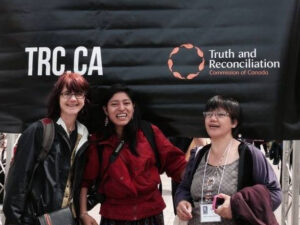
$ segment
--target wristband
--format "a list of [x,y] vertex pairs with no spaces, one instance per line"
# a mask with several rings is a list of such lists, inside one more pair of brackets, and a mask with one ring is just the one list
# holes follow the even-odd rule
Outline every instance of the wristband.
[[80,217],[81,220],[84,216],[89,215],[87,211],[86,211],[82,213],[81,213],[79,217]]

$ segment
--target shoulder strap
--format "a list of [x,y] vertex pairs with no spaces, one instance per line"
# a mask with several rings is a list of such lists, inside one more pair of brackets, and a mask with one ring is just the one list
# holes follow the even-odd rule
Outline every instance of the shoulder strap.
[[159,155],[158,150],[156,145],[154,133],[150,123],[146,121],[141,121],[141,129],[151,146],[151,147],[154,152],[156,161],[156,165],[158,168],[160,172],[161,169],[161,164]]
[[[141,129],[145,136],[147,140],[150,144],[152,149],[154,152],[155,157],[156,161],[156,165],[158,169],[159,173],[161,170],[161,163],[158,151],[157,145],[156,145],[154,133],[151,125],[149,122],[142,120],[141,123]],[[161,194],[162,194],[162,183],[160,179],[160,183],[158,187],[158,188]]]
[[39,121],[42,123],[43,127],[43,137],[41,150],[36,161],[34,166],[33,169],[28,186],[28,190],[30,191],[32,187],[32,183],[34,178],[34,176],[39,165],[46,157],[50,150],[54,139],[55,134],[55,130],[54,123],[51,119],[47,118],[44,118]]
[[54,122],[50,119],[48,118],[44,118],[40,120],[43,126],[43,135],[42,148],[38,158],[38,162],[40,162],[44,160],[49,152],[51,148],[52,144],[54,140],[55,132]]
[[197,148],[196,154],[195,152],[195,157],[194,162],[195,160],[192,171],[192,176],[193,176],[197,169],[200,162],[204,155],[209,149],[211,145],[207,145],[205,146],[199,150]]
[[[123,139],[114,150],[113,152],[110,156],[108,164],[104,170],[103,175],[104,176],[112,163],[116,160],[125,143],[125,142]],[[100,175],[98,175],[98,176],[95,183],[95,188],[99,189],[97,188],[102,184],[103,186],[103,182],[104,182]],[[102,158],[103,150],[102,152],[103,146],[99,145],[98,148],[98,150],[101,148],[101,151],[98,151],[98,156],[99,162],[102,163]]]
[[248,150],[249,146],[247,143],[243,142],[241,142],[241,145],[238,150],[239,152],[239,157],[238,176],[238,190],[240,190],[245,187],[254,185],[253,182],[253,178],[252,174],[253,168],[253,159],[250,150]]

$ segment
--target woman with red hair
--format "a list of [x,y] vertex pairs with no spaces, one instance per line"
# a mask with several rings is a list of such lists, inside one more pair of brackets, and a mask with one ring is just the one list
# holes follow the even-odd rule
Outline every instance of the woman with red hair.
[[[50,94],[47,117],[32,124],[25,130],[18,141],[15,156],[8,175],[6,186],[6,195],[4,201],[3,209],[6,219],[6,224],[31,225],[39,224],[36,218],[41,215],[63,208],[70,206],[70,202],[79,202],[74,198],[78,183],[79,170],[83,170],[83,162],[82,158],[87,146],[88,132],[87,128],[77,120],[83,115],[88,100],[87,96],[89,85],[82,75],[70,72],[67,72],[60,76],[53,88]],[[52,128],[53,140],[49,152],[43,160],[38,162],[45,138],[43,134],[49,124],[53,124]]]

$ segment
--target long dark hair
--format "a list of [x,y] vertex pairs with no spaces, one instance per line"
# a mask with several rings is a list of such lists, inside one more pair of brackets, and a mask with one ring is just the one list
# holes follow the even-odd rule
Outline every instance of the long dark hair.
[[48,103],[48,110],[47,117],[52,119],[55,120],[59,118],[61,113],[61,111],[59,101],[61,93],[64,87],[66,87],[69,92],[80,93],[86,93],[85,104],[83,108],[80,112],[78,116],[78,120],[82,120],[84,115],[83,115],[89,102],[89,95],[88,91],[89,89],[89,85],[88,83],[82,75],[76,73],[68,72],[64,72],[59,78],[54,85],[53,89],[50,93]]
[[[130,150],[134,155],[138,156],[138,153],[136,149],[137,135],[138,130],[140,129],[141,119],[139,109],[136,100],[132,91],[124,84],[122,84],[118,83],[111,86],[106,92],[103,99],[102,106],[103,108],[103,106],[107,107],[108,105],[109,100],[117,93],[123,92],[126,93],[131,100],[134,105],[134,110],[133,117],[125,127],[124,126],[123,133],[123,138],[129,145]],[[109,122],[107,126],[104,127],[103,134],[103,139],[107,139],[112,135],[116,134],[115,125],[111,122]]]
[[205,107],[205,111],[211,111],[215,110],[219,108],[223,108],[229,115],[231,119],[232,123],[235,119],[237,121],[237,125],[236,127],[232,129],[232,135],[235,137],[237,137],[239,129],[240,126],[242,121],[241,116],[241,112],[240,105],[238,101],[232,98],[228,98],[220,95],[218,95],[211,97],[207,102]]

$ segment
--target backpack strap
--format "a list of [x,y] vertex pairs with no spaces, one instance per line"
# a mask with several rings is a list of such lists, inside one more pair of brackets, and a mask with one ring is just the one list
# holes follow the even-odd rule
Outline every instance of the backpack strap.
[[155,138],[153,130],[151,124],[148,122],[143,120],[142,122],[141,120],[141,129],[149,143],[150,143],[151,147],[154,152],[155,157],[156,161],[156,165],[160,172],[161,168],[161,163],[157,147],[155,140]]
[[[54,123],[50,118],[44,118],[39,121],[42,123],[43,127],[43,137],[41,149],[37,159],[34,165],[30,179],[26,190],[27,194],[26,201],[27,201],[31,198],[33,198],[31,190],[36,171],[41,162],[45,159],[51,148],[54,138],[55,134],[55,130]],[[33,216],[36,216],[34,212],[33,204],[29,204],[30,211]]]
[[[158,169],[159,173],[161,170],[161,163],[158,151],[157,145],[156,145],[154,133],[151,125],[149,122],[142,120],[141,123],[141,129],[145,136],[147,140],[150,144],[152,149],[154,152],[155,157],[156,161],[156,165]],[[162,194],[162,183],[160,178],[160,184],[159,182],[158,188],[161,194]]]
[[[110,155],[108,164],[104,170],[103,175],[104,176],[105,176],[107,171],[111,165],[117,158],[125,143],[125,141],[123,140],[121,140],[117,147],[114,150],[111,155]],[[99,144],[97,147],[98,151],[98,159],[100,164],[102,163],[103,153],[103,146]],[[94,187],[98,188],[101,183],[103,182],[100,176],[101,175],[99,175],[96,180],[95,184],[96,186]]]
[[238,150],[239,151],[239,155],[238,178],[238,191],[245,187],[254,185],[253,180],[253,158],[250,151],[246,148],[254,147],[244,142],[241,142],[241,143]]
[[42,148],[40,153],[38,157],[38,161],[37,162],[39,163],[45,159],[50,150],[54,140],[55,132],[54,122],[49,118],[44,118],[40,120],[43,126],[43,135]]
[[[252,180],[253,160],[250,151],[247,151],[248,144],[244,142],[241,142],[241,145],[238,150],[239,152],[239,156],[238,177],[238,190],[240,190],[245,187],[254,185]],[[203,147],[200,151],[197,151],[195,157],[191,175],[193,177],[196,171],[201,160],[205,154],[209,149],[211,145],[208,145]]]
[[[104,170],[102,179],[100,175],[101,174],[99,174],[94,183],[88,190],[87,203],[87,209],[90,210],[98,203],[103,203],[99,201],[102,200],[98,192],[98,188],[105,183],[106,179],[106,177],[105,176],[108,170],[111,165],[117,158],[125,143],[124,139],[123,141],[122,139],[121,141],[110,156],[108,164]],[[99,163],[103,162],[102,161],[103,155],[102,157],[103,151],[103,147],[102,145],[98,145],[98,155]]]
[[51,119],[47,118],[44,118],[39,121],[42,123],[43,127],[43,138],[42,143],[41,150],[35,163],[33,169],[29,182],[28,187],[28,191],[30,191],[31,190],[34,177],[34,176],[39,165],[45,159],[51,148],[54,138],[55,134],[55,130],[54,123]]

